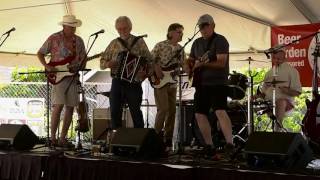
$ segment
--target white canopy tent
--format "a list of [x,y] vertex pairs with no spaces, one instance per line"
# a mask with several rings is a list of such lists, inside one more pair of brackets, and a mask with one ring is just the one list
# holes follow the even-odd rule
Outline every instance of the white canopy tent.
[[[0,5],[0,33],[4,33],[13,27],[17,28],[0,48],[0,66],[24,66],[31,65],[35,66],[40,65],[35,55],[38,49],[50,34],[62,30],[58,23],[62,20],[62,16],[66,14],[73,14],[83,21],[83,25],[77,29],[77,34],[81,36],[87,42],[89,35],[104,28],[106,33],[100,35],[90,54],[91,55],[102,52],[110,41],[118,36],[114,26],[114,22],[117,17],[123,15],[130,17],[133,23],[133,29],[132,33],[136,35],[149,34],[145,39],[151,51],[156,43],[165,39],[168,25],[174,22],[178,22],[184,25],[185,29],[182,44],[186,42],[188,38],[192,36],[195,30],[195,25],[199,16],[206,13],[210,14],[214,17],[216,24],[216,32],[222,34],[229,40],[231,55],[231,68],[233,69],[245,66],[246,62],[240,61],[234,61],[245,59],[250,56],[255,59],[262,60],[266,58],[261,51],[270,48],[270,26],[277,25],[286,25],[305,24],[318,22],[320,18],[320,1],[316,0],[270,0],[266,1],[262,0],[26,0],[22,1],[16,0],[1,0]],[[89,63],[89,68],[99,69],[99,61],[95,60]],[[271,63],[252,63],[256,67],[265,66]],[[190,52],[191,42],[186,48],[186,52]]]

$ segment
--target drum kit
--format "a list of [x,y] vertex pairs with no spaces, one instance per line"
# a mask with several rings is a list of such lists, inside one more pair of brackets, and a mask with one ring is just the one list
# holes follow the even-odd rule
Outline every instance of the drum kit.
[[[255,60],[250,57],[248,59],[240,60],[236,61],[243,61],[248,62],[249,66],[249,77],[243,74],[233,71],[233,73],[229,74],[228,81],[228,96],[231,100],[228,104],[228,108],[229,108],[227,112],[229,115],[233,125],[233,128],[236,128],[236,132],[234,132],[234,140],[237,139],[244,143],[247,136],[251,134],[254,130],[254,125],[253,118],[254,114],[259,117],[264,114],[268,114],[272,122],[275,120],[271,117],[275,117],[274,112],[275,106],[273,102],[262,99],[257,99],[253,98],[253,87],[254,89],[253,77],[258,74],[253,75],[250,66],[251,62],[267,62],[260,60]],[[271,85],[275,87],[278,84],[286,82],[284,81],[279,81],[274,79],[271,81],[265,81],[259,82],[259,84],[264,83]],[[239,122],[235,122],[239,120],[238,116],[241,117],[242,128],[236,127],[235,124],[239,124]],[[235,111],[238,112],[237,118],[232,115]],[[247,95],[247,100],[243,102],[243,100]],[[246,135],[244,135],[243,131],[247,131]],[[241,106],[241,109],[237,108]],[[232,130],[235,131],[235,129]]]

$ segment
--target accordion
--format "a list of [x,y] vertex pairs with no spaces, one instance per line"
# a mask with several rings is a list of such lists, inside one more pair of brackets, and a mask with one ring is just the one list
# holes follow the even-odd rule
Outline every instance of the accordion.
[[137,83],[143,81],[136,77],[137,73],[138,72],[142,70],[140,69],[146,70],[146,67],[147,63],[146,58],[139,56],[137,56],[133,54],[128,51],[123,51],[118,54],[117,59],[119,63],[119,67],[115,74],[115,77],[126,81],[130,83]]

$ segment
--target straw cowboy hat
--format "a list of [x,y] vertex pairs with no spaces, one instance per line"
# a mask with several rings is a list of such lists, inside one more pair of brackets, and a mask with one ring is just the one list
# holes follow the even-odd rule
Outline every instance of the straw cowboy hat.
[[77,19],[76,18],[74,15],[65,15],[64,17],[63,15],[63,20],[60,22],[59,23],[60,25],[64,25],[74,27],[80,27],[82,23],[81,20]]

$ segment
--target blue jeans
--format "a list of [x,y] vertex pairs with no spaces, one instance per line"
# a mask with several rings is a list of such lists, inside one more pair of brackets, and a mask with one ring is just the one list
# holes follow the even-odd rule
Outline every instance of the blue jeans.
[[141,107],[143,90],[142,92],[142,90],[141,83],[129,83],[125,81],[119,79],[114,78],[112,81],[111,89],[110,94],[110,105],[111,113],[112,129],[116,129],[122,127],[122,114],[125,103],[127,103],[131,114],[134,126],[134,128],[143,128],[144,124],[142,112],[140,108]]

